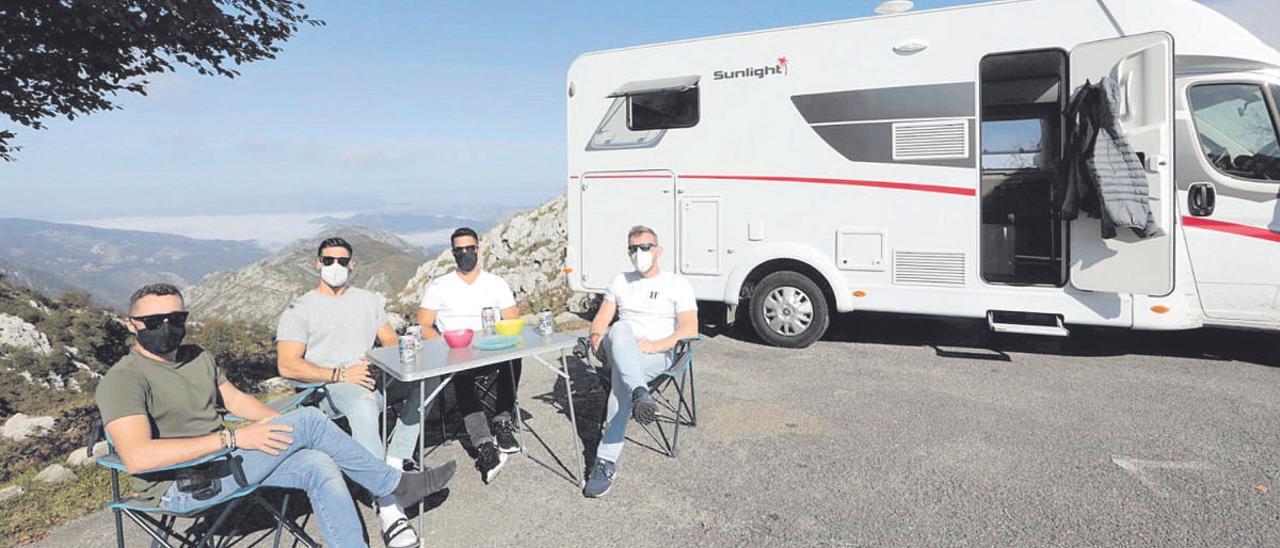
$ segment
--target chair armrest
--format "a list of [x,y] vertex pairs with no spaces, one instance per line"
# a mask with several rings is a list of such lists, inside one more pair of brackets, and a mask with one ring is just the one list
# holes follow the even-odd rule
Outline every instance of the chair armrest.
[[[177,470],[201,465],[221,458],[226,457],[232,453],[232,449],[222,449],[216,452],[196,459],[167,466],[159,467],[131,473],[133,475],[142,475],[161,472]],[[123,472],[129,473],[123,462],[117,453],[114,452],[97,459],[98,464],[107,468]]]
[[327,383],[321,382],[304,382],[285,379],[286,383],[295,389],[299,390],[312,389],[316,389],[324,387]]
[[[285,414],[290,412],[301,406],[305,401],[313,395],[317,388],[311,387],[302,389],[294,395],[270,401],[264,404],[269,408],[281,414]],[[234,424],[248,422],[248,419],[229,414],[223,417],[224,422]]]

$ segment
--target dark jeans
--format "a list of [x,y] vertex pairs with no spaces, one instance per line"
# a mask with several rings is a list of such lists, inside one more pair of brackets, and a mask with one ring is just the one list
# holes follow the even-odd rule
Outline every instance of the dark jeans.
[[480,389],[477,385],[477,379],[491,373],[496,369],[498,373],[494,385],[496,399],[495,408],[495,418],[505,418],[515,420],[512,416],[515,406],[516,395],[515,386],[518,385],[522,369],[522,360],[517,359],[455,374],[452,380],[459,408],[464,416],[464,424],[474,448],[486,442],[494,441],[484,410]]

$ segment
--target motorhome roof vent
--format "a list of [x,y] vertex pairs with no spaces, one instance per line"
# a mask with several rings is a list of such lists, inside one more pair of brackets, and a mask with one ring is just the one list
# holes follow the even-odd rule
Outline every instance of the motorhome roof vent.
[[957,287],[965,285],[965,254],[960,252],[895,251],[893,258],[893,282],[898,285],[912,285]]
[[914,7],[914,3],[910,0],[887,0],[877,5],[874,9],[875,13],[883,15],[895,14],[905,12],[910,10]]
[[894,160],[967,159],[970,153],[968,120],[963,119],[942,120],[915,122],[897,122],[892,125],[892,154]]

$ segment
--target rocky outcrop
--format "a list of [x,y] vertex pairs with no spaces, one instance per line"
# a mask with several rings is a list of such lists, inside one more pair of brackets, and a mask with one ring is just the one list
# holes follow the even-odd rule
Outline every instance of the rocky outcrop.
[[295,298],[314,288],[320,280],[314,266],[318,243],[327,237],[340,236],[353,245],[356,264],[351,281],[352,285],[380,293],[385,297],[395,295],[404,285],[424,258],[420,249],[391,234],[362,227],[336,226],[327,228],[313,237],[295,242],[279,253],[238,270],[211,274],[185,295],[194,320],[211,318],[241,321],[274,326],[279,316]]
[[[501,277],[510,284],[520,305],[527,311],[552,310],[558,313],[565,310],[580,311],[589,307],[589,298],[584,295],[576,295],[569,290],[563,270],[567,237],[566,198],[562,196],[533,210],[517,214],[493,228],[481,237],[482,255],[482,268]],[[416,313],[422,292],[428,283],[437,276],[453,272],[456,267],[452,256],[447,249],[433,260],[423,264],[396,298],[400,310],[407,315]]]
[[0,429],[0,436],[10,440],[20,441],[39,433],[53,428],[56,420],[52,417],[34,417],[19,413],[9,418]]
[[24,321],[20,318],[7,314],[0,314],[0,348],[7,346],[29,350],[42,356],[48,356],[52,351],[52,347],[48,338],[32,324]]

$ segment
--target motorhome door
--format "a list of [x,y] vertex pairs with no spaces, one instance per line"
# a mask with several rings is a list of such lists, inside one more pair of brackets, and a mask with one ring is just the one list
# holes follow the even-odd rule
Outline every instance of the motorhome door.
[[668,170],[637,170],[631,171],[587,172],[579,178],[581,193],[581,263],[583,271],[583,287],[595,290],[604,290],[617,273],[633,270],[626,250],[628,230],[633,226],[644,225],[653,229],[668,250],[660,260],[661,269],[673,271],[674,250],[675,220],[675,174]]
[[1070,284],[1081,290],[1166,296],[1174,287],[1174,207],[1175,193],[1173,175],[1173,39],[1167,33],[1149,33],[1082,44],[1071,51],[1069,81],[1073,92],[1087,82],[1097,83],[1103,78],[1111,78],[1118,84],[1120,92],[1119,124],[1136,152],[1144,162],[1149,187],[1150,205],[1156,223],[1164,232],[1163,236],[1141,239],[1128,229],[1120,229],[1117,238],[1102,239],[1100,221],[1082,214],[1070,224]]

